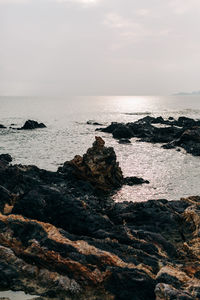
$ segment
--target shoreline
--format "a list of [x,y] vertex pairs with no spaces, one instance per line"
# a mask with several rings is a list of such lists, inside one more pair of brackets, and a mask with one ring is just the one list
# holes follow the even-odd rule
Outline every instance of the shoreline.
[[67,162],[55,172],[46,171],[35,166],[11,165],[11,156],[0,156],[0,195],[1,199],[0,212],[0,261],[1,273],[0,284],[1,289],[23,290],[30,294],[40,295],[42,299],[101,299],[110,300],[133,299],[137,300],[156,299],[167,299],[173,294],[176,298],[183,297],[188,300],[198,298],[200,293],[200,253],[199,249],[200,197],[190,197],[181,201],[151,200],[144,202],[130,203],[126,202],[116,203],[109,196],[125,183],[113,149],[105,147],[104,142],[101,138],[97,138],[93,145],[83,157],[77,156],[71,161]]

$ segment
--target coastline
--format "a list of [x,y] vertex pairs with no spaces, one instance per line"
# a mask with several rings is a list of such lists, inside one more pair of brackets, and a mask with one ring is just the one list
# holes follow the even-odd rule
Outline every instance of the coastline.
[[[199,247],[200,197],[191,197],[180,201],[152,200],[141,203],[115,203],[110,197],[110,192],[114,193],[123,183],[121,175],[115,175],[120,172],[114,151],[106,148],[100,139],[81,159],[65,163],[62,168],[55,172],[46,171],[33,166],[14,165],[10,164],[11,157],[1,156],[0,165],[0,185],[1,205],[0,224],[1,228],[0,241],[1,289],[23,290],[28,293],[39,295],[44,299],[139,299],[167,299],[173,294],[176,298],[181,297],[185,299],[198,299],[200,291],[200,265],[199,261],[200,257]],[[99,168],[99,158],[102,163],[103,173],[103,179]],[[88,162],[91,166],[92,159],[92,174],[88,173]],[[108,181],[111,185],[108,192]],[[109,158],[108,153],[114,161]]]

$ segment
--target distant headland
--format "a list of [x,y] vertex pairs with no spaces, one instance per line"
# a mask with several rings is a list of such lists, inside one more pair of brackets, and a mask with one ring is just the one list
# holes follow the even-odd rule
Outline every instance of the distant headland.
[[179,92],[172,95],[178,96],[182,96],[193,95],[193,96],[200,95],[200,90],[196,91],[188,92]]

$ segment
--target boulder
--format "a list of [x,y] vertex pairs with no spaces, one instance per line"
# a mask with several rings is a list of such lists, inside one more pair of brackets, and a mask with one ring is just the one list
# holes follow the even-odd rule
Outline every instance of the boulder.
[[37,121],[31,120],[27,120],[29,121],[26,121],[24,125],[20,128],[18,129],[21,130],[30,130],[40,128],[44,128],[47,126],[43,123],[38,123]]

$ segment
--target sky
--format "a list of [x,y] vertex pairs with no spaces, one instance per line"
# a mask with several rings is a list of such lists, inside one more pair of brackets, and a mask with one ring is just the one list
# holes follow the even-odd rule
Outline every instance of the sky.
[[0,95],[11,95],[15,96],[30,95],[34,96],[47,95],[58,96],[71,94],[80,95],[167,95],[182,91],[200,90],[200,0],[72,0],[0,0]]

